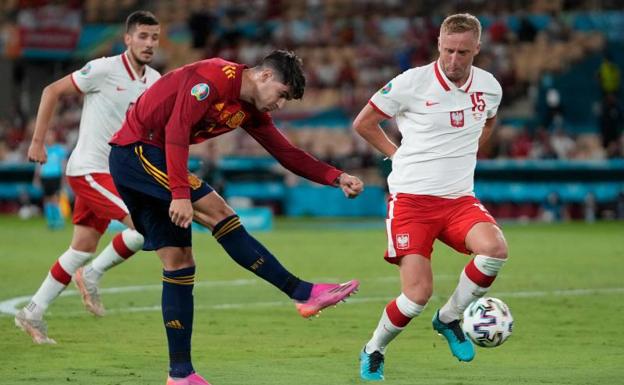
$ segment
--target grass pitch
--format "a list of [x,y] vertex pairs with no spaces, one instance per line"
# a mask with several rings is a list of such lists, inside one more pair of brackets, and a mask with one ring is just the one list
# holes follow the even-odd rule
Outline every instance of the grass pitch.
[[[489,294],[507,301],[515,318],[514,333],[506,344],[496,349],[478,349],[475,361],[461,364],[452,357],[443,339],[432,332],[430,318],[454,288],[457,277],[468,258],[436,243],[433,259],[435,279],[435,294],[425,311],[390,345],[386,357],[386,385],[438,384],[623,384],[624,372],[624,222],[595,224],[511,225],[503,227],[510,246],[510,259]],[[361,291],[347,303],[326,311],[317,319],[304,321],[284,295],[232,262],[208,233],[194,233],[195,254],[198,268],[195,301],[193,356],[195,368],[214,385],[292,385],[359,384],[358,353],[372,332],[386,302],[400,293],[397,269],[383,261],[385,234],[381,219],[367,222],[373,226],[363,226],[361,222],[279,220],[276,231],[256,235],[294,274],[309,280],[361,279]],[[99,320],[84,312],[73,286],[51,306],[47,315],[50,336],[59,342],[53,346],[33,346],[29,337],[14,327],[12,316],[0,313],[0,384],[83,384],[98,385],[137,384],[165,384],[167,364],[166,341],[159,308],[161,266],[154,253],[142,252],[105,275],[103,297],[109,313]],[[13,217],[0,217],[0,300],[5,308],[20,307],[35,292],[51,264],[67,247],[72,231],[49,232],[41,220],[22,221]]]

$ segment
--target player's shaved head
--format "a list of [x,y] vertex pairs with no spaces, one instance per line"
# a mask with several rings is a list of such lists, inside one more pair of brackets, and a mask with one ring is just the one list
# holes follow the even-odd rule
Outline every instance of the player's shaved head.
[[158,25],[160,24],[158,20],[154,14],[148,11],[143,10],[139,10],[132,13],[127,17],[126,22],[126,33],[130,33],[139,25]]
[[481,32],[482,29],[481,24],[478,19],[474,16],[467,13],[461,14],[455,14],[447,17],[443,22],[440,29],[440,33],[450,34],[468,32],[468,31],[473,32],[478,41],[480,40]]
[[302,60],[294,52],[285,50],[275,50],[263,59],[257,68],[271,68],[285,85],[290,86],[290,98],[295,99],[301,99],[304,93],[306,81],[303,71],[303,67]]

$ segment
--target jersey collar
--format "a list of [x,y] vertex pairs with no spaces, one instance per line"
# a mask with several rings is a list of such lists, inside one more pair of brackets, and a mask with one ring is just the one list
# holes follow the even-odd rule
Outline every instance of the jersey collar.
[[445,76],[444,72],[440,69],[439,64],[439,59],[434,64],[434,69],[435,75],[438,81],[445,91],[449,91],[453,88],[458,89],[464,92],[468,92],[472,84],[474,73],[474,67],[471,67],[470,75],[465,83],[461,87],[457,87]]
[[144,71],[144,76],[141,78],[136,72],[130,63],[130,61],[128,58],[128,53],[126,50],[125,52],[121,54],[123,64],[129,76],[133,81],[138,79],[144,83],[146,82],[146,80],[147,70]]

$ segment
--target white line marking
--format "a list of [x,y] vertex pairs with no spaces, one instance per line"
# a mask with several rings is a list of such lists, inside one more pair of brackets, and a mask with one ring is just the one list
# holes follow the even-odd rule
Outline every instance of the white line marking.
[[[583,296],[599,294],[607,295],[624,293],[624,286],[614,288],[591,288],[556,290],[504,292],[495,292],[490,294],[503,298],[525,298],[548,297]],[[195,309],[219,310],[280,307],[292,306],[292,301],[276,301],[240,303],[228,303],[212,305],[195,304]],[[0,317],[7,316],[14,316],[21,306],[30,300],[31,296],[20,296],[0,302]],[[239,280],[203,281],[196,283],[195,287],[251,286],[263,282],[257,279],[237,279]],[[149,285],[116,287],[100,289],[102,294],[113,294],[142,291],[159,290],[163,287],[159,284]],[[160,305],[153,306],[116,308],[107,309],[107,313],[127,313],[160,311]],[[348,299],[349,304],[356,304],[376,302],[384,303],[393,298],[386,296],[372,296],[368,297],[356,296]],[[383,277],[361,280],[365,282],[385,282],[398,281],[398,277]],[[75,315],[82,315],[86,314],[84,310],[64,312],[62,316]],[[77,296],[80,294],[75,290],[65,290],[60,296]],[[456,279],[454,277],[442,275],[436,276],[436,280]],[[435,294],[430,300],[435,301],[445,299]],[[314,281],[337,281],[334,277]]]

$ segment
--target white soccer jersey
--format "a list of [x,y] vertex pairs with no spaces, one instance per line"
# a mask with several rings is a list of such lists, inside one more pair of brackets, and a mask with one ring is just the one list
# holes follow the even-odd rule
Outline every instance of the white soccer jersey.
[[84,99],[78,140],[67,164],[66,174],[70,176],[76,176],[94,173],[109,173],[108,159],[110,151],[109,141],[115,132],[120,129],[128,109],[147,88],[160,78],[160,73],[146,65],[143,78],[139,77],[130,64],[125,52],[124,53],[120,55],[92,60],[81,69],[72,73],[71,78],[77,89],[85,95]]
[[486,120],[495,116],[502,97],[502,90],[497,80],[489,73],[476,67],[472,67],[470,76],[464,85],[459,88],[446,78],[437,61],[428,65],[408,70],[396,77],[370,98],[369,104],[379,112],[389,118],[394,117],[402,136],[401,144],[393,157],[391,173],[388,178],[389,189],[391,193],[403,193],[429,195],[450,198],[473,195],[473,182],[479,138]]

